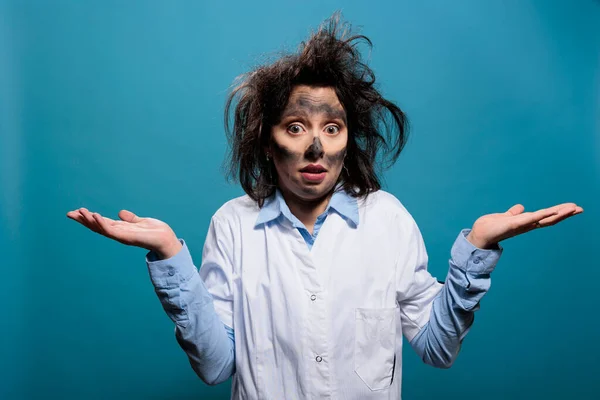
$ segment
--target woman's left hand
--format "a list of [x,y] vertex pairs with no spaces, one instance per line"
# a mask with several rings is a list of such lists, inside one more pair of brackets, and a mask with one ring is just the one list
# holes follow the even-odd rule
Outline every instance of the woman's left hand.
[[583,208],[573,203],[565,203],[533,212],[528,212],[524,213],[524,205],[517,204],[510,208],[507,212],[484,215],[476,220],[471,231],[467,236],[467,240],[480,249],[487,249],[494,248],[497,243],[501,241],[538,228],[554,225],[565,219],[583,212]]

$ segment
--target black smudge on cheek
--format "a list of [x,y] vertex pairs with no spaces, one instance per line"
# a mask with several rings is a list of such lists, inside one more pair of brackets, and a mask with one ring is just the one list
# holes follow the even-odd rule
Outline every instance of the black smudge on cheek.
[[325,157],[326,160],[329,166],[330,164],[331,166],[336,165],[342,162],[346,154],[346,148],[343,148],[343,149],[335,153],[331,154],[326,154]]
[[286,147],[284,146],[279,145],[276,141],[272,140],[271,142],[274,154],[279,158],[283,160],[284,161],[292,161],[296,159],[300,159],[301,158],[301,154],[294,152]]

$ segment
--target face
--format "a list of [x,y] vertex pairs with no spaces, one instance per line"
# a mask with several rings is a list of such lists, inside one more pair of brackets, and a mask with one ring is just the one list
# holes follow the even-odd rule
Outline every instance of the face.
[[285,193],[299,200],[308,201],[318,200],[329,194],[335,185],[342,170],[348,138],[346,114],[333,88],[299,85],[293,89],[279,123],[273,126],[271,132],[271,143],[267,151],[272,157],[278,176],[279,187]]

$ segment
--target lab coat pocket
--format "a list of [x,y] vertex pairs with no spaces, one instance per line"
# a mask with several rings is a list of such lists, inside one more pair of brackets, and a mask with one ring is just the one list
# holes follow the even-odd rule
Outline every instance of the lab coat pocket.
[[355,321],[356,325],[355,332],[354,365],[354,369],[357,374],[371,390],[380,390],[388,388],[391,384],[395,365],[395,343],[396,337],[395,330],[396,326],[395,322],[396,308],[368,309],[358,307],[355,311]]

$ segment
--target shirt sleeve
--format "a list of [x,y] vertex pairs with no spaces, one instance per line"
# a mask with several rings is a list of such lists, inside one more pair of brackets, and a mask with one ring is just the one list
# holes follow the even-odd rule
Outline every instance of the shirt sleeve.
[[[157,254],[151,250],[146,256],[146,261],[149,273],[157,295],[166,313],[175,324],[175,334],[177,342],[185,352],[194,371],[206,383],[212,385],[220,383],[228,379],[235,371],[235,357],[234,334],[232,327],[222,322],[215,310],[212,297],[200,276],[194,264],[184,239],[179,239],[182,249],[175,255],[169,259],[159,260]],[[212,225],[208,236],[214,235]]]
[[[424,290],[425,295],[419,295],[420,291],[416,291],[417,303],[422,306],[422,313],[415,315],[418,305],[410,298],[406,300],[415,311],[407,317],[407,336],[412,347],[427,364],[442,368],[448,368],[453,364],[460,350],[462,342],[474,320],[474,312],[478,310],[480,301],[490,287],[490,275],[500,258],[503,248],[498,244],[492,249],[478,249],[465,238],[471,229],[462,229],[452,247],[450,265],[445,284],[437,283],[426,287],[438,287],[439,291],[432,298],[433,290]],[[418,260],[416,271],[423,274],[426,268],[427,257],[423,256],[424,246],[420,233],[415,235],[415,243],[418,249],[416,259]],[[422,278],[423,282],[431,278]]]

